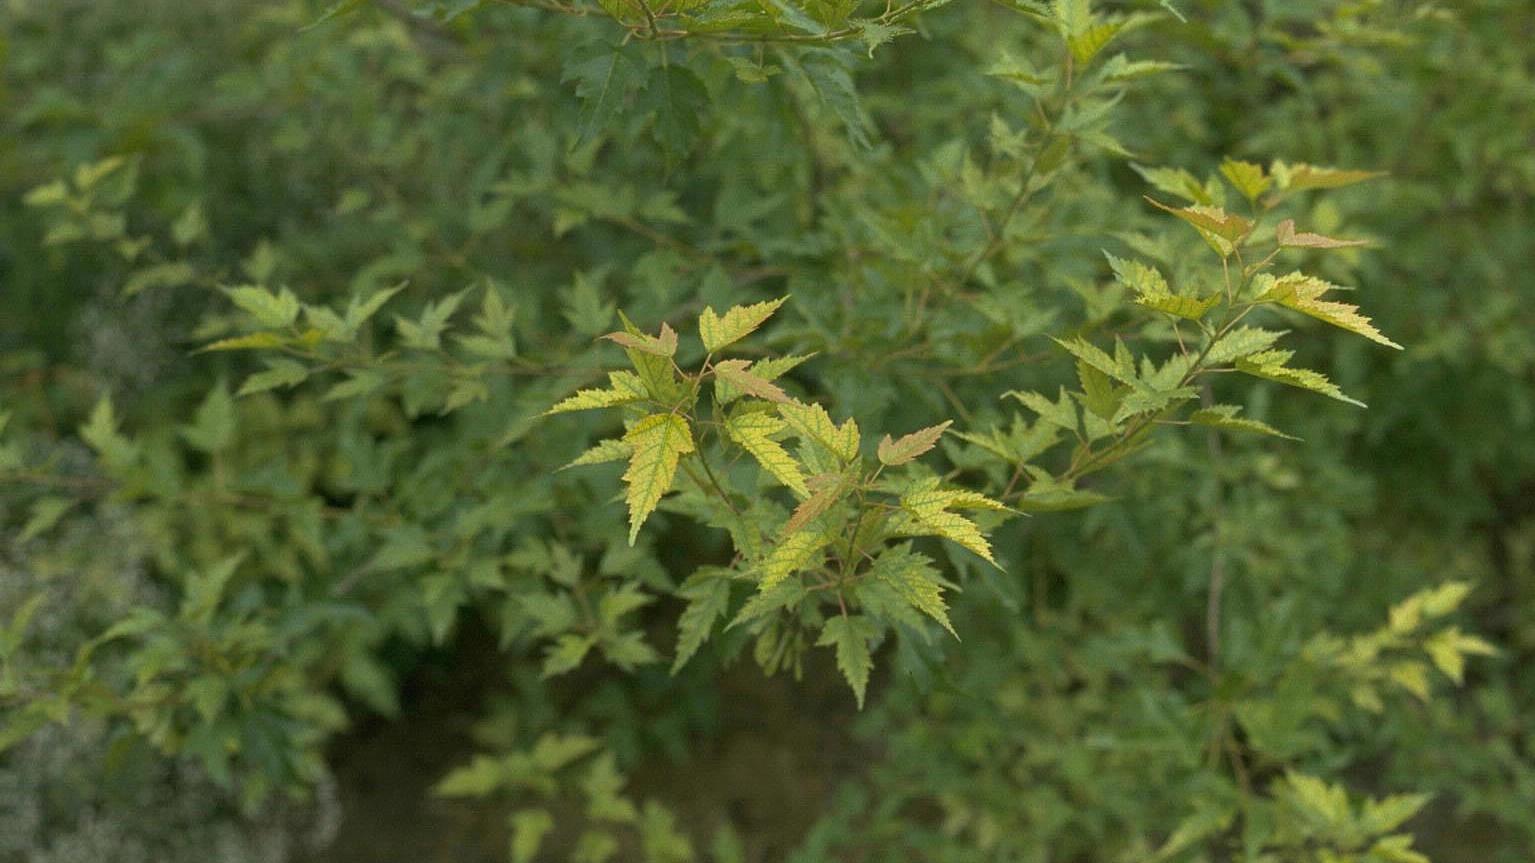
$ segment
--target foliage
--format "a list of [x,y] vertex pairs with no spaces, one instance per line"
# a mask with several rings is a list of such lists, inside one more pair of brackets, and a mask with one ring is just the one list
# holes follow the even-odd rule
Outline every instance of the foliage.
[[[1530,669],[1535,478],[1528,203],[1534,185],[1524,4],[1099,2],[456,2],[50,4],[11,0],[0,34],[5,66],[0,228],[0,486],[5,544],[0,600],[0,780],[41,784],[52,801],[0,844],[0,859],[57,859],[85,809],[116,810],[140,854],[207,860],[219,841],[253,855],[334,780],[339,740],[420,711],[420,670],[440,661],[491,669],[473,747],[432,767],[436,796],[494,810],[496,860],[1413,860],[1465,856],[1520,860],[1535,843]],[[816,817],[780,835],[664,783],[658,748],[698,776],[730,730],[714,712],[750,653],[754,698],[779,671],[837,747],[797,740],[818,765],[792,777]],[[171,848],[134,826],[133,796],[81,793],[82,769],[158,794],[217,792],[214,826]],[[61,738],[89,753],[69,776],[35,779],[38,754]],[[832,674],[842,688],[829,709],[813,693]]]

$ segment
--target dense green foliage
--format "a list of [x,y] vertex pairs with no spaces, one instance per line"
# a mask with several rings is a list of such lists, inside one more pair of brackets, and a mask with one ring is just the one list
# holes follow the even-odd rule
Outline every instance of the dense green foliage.
[[337,765],[369,728],[424,726],[430,752],[371,764],[371,774],[464,822],[424,822],[440,859],[535,861],[1517,861],[1535,853],[1535,117],[1535,9],[1528,2],[941,0],[345,0],[100,3],[0,0],[0,861],[380,859],[348,848],[348,824],[371,824]]

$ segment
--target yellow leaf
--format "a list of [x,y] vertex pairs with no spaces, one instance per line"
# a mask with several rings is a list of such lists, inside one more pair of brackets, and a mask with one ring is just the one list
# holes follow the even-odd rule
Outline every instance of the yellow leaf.
[[626,498],[630,513],[629,543],[633,546],[641,525],[671,487],[681,456],[694,450],[690,427],[686,419],[678,415],[667,413],[646,416],[629,429],[623,439],[632,449],[629,465],[623,476],[628,488]]

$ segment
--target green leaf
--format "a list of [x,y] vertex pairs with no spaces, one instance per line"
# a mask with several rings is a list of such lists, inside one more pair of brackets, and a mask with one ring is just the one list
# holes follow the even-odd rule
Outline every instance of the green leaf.
[[1299,439],[1286,434],[1261,421],[1237,416],[1242,408],[1234,405],[1215,405],[1194,412],[1188,417],[1192,423],[1227,430],[1249,432],[1279,437],[1290,440]]
[[[1057,402],[1052,402],[1041,394],[1030,391],[1009,391],[1003,396],[1016,399],[1033,411],[1044,421],[1075,433],[1079,427],[1077,407],[1062,387]],[[1082,361],[1092,369],[1097,367]]]
[[636,82],[636,69],[621,46],[603,47],[594,55],[567,65],[563,72],[562,81],[576,81],[576,95],[581,104],[577,136],[571,147],[578,146],[600,131],[611,127],[615,118]]
[[723,570],[711,569],[696,573],[685,582],[678,593],[689,601],[678,620],[678,639],[671,673],[676,674],[706,641],[715,622],[723,618],[728,609],[730,594],[730,581]]
[[1181,168],[1149,167],[1132,163],[1132,168],[1144,179],[1159,191],[1174,195],[1197,205],[1214,205],[1216,201],[1209,188],[1187,171]]
[[347,371],[348,379],[334,385],[321,397],[324,402],[366,396],[389,382],[383,371],[375,368],[358,368]]
[[863,108],[857,93],[850,66],[851,61],[844,53],[827,49],[805,49],[799,61],[789,67],[801,75],[803,80],[842,123],[851,143],[860,150],[870,150],[873,145],[870,135],[874,124]]
[[1014,508],[1026,513],[1066,511],[1087,508],[1108,502],[1113,499],[1098,492],[1069,488],[1032,488],[1017,500]]
[[477,755],[468,764],[453,769],[433,786],[433,794],[444,797],[485,797],[500,789],[506,782],[508,777],[500,759],[485,755]]
[[672,63],[656,67],[651,72],[644,91],[644,103],[654,120],[653,133],[664,152],[674,157],[686,154],[702,133],[701,115],[710,104],[708,90],[696,75],[681,65]]
[[624,440],[632,449],[629,465],[622,478],[628,487],[626,498],[630,515],[629,545],[633,545],[643,523],[672,485],[681,456],[694,451],[691,429],[686,419],[676,414],[651,414],[638,421],[625,435]]
[[194,423],[181,427],[181,434],[194,448],[211,453],[218,452],[228,447],[233,439],[235,428],[235,418],[233,401],[226,387],[221,383],[210,390],[194,415]]
[[241,397],[282,387],[291,387],[307,379],[309,371],[302,363],[286,358],[264,358],[269,369],[251,375],[243,383],[236,395]]
[[125,437],[118,433],[118,423],[110,396],[104,395],[96,404],[86,424],[80,428],[79,433],[84,441],[111,463],[121,464],[131,461],[136,457],[137,448]]
[[885,435],[878,445],[877,454],[881,463],[892,466],[904,464],[912,461],[933,448],[952,422],[946,421],[940,424],[922,429],[894,441],[889,435]]
[[197,276],[197,270],[187,262],[178,261],[155,264],[141,268],[133,272],[125,283],[121,293],[125,297],[131,297],[149,289],[177,287],[192,282]]
[[746,450],[761,467],[801,498],[807,497],[810,493],[799,465],[793,458],[773,437],[786,429],[788,424],[777,416],[760,411],[746,411],[736,410],[725,422],[724,429],[728,438]]
[[440,337],[450,318],[455,313],[463,298],[463,291],[449,295],[438,302],[428,302],[417,321],[412,322],[396,315],[396,328],[405,346],[422,350],[434,351],[441,347]]
[[873,666],[869,643],[879,632],[873,623],[860,615],[835,616],[828,620],[823,627],[817,642],[817,646],[834,646],[838,668],[854,692],[859,710],[863,708],[868,680]]
[[45,496],[34,501],[30,508],[29,518],[16,536],[16,542],[25,543],[43,534],[56,525],[64,514],[76,504],[75,500],[54,496]]
[[459,336],[456,341],[471,354],[490,359],[510,359],[517,354],[512,332],[515,314],[515,309],[504,302],[500,291],[493,283],[486,283],[480,312],[474,317],[474,323],[480,334]]
[[579,666],[595,643],[593,637],[571,633],[565,633],[546,649],[542,666],[541,675],[545,679],[567,673]]
[[700,317],[698,323],[700,336],[706,350],[713,354],[752,333],[768,320],[787,299],[786,297],[745,306],[732,307],[722,316],[717,315],[712,307],[706,307]]

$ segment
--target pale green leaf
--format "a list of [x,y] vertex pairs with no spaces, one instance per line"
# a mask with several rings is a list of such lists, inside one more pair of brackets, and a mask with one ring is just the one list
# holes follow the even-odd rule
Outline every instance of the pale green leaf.
[[837,667],[853,690],[859,709],[863,708],[869,676],[873,666],[869,643],[878,633],[873,623],[860,615],[831,617],[823,627],[816,645],[835,647]]

